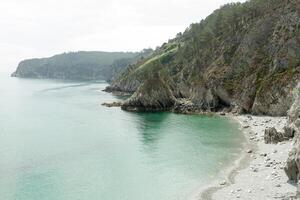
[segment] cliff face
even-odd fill
[[[178,99],[184,98],[189,100],[197,107],[202,110],[215,111],[225,109],[235,109],[240,112],[271,115],[285,115],[294,101],[292,91],[300,77],[300,5],[298,0],[251,0],[245,3],[230,4],[222,7],[204,20],[197,24],[193,24],[183,33],[179,33],[176,38],[171,40],[160,47],[148,58],[141,60],[129,68],[112,83],[110,90],[138,93],[150,96],[155,88],[143,87],[144,83],[152,79],[154,74],[158,74],[170,90],[172,96]],[[158,105],[157,109],[165,109]],[[136,107],[141,107],[137,102]],[[134,102],[130,105],[134,108]],[[132,98],[136,98],[136,93]]]
[[[152,52],[150,50],[139,53],[105,52],[86,52],[66,53],[54,56],[49,58],[35,59],[25,60],[20,63],[16,71],[11,75],[16,77],[31,78],[63,79],[74,80],[96,80],[100,79],[105,80],[112,80],[117,74],[122,72],[128,65],[134,63],[142,57],[146,53]]]
[[[291,181],[298,182],[300,179],[300,89],[296,89],[294,93],[295,99],[296,99],[288,113],[289,124],[289,128],[295,131],[294,143],[293,147],[289,154],[289,156],[287,160],[286,165],[284,169],[287,175]],[[300,88],[300,84],[299,83],[298,88]]]

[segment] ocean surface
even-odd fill
[[[219,172],[231,163],[238,156],[242,149],[243,136],[235,123],[220,117],[209,117],[194,115],[181,115],[170,113],[129,113],[116,108],[101,107],[101,103],[116,101],[120,97],[100,91],[108,85],[104,82],[68,82],[48,80],[19,79],[1,75],[0,80],[0,200],[185,200],[200,187],[219,177]]]

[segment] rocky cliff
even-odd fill
[[[163,110],[167,110],[173,107],[175,103],[175,98],[167,84],[162,80],[158,74],[156,74],[151,78],[146,80],[138,89],[132,96],[131,98],[124,102],[121,108],[124,110],[131,111],[150,111]]]
[[[123,52],[80,52],[66,53],[47,58],[25,60],[20,63],[16,71],[11,75],[15,77],[34,78],[60,79],[77,80],[97,80],[101,79],[110,81],[111,80],[120,73],[124,71],[127,66],[134,63],[147,55],[153,51],[151,50],[145,50],[139,53]]]
[[[146,103],[143,95],[147,95],[147,100],[151,102],[159,100],[154,90],[161,87],[144,87],[152,79],[154,74],[158,74],[164,83],[170,90],[170,98],[181,99],[186,99],[199,109],[205,111],[230,110],[234,109],[239,112],[277,116],[286,115],[294,100],[292,91],[300,77],[300,4],[298,0],[251,0],[244,3],[237,3],[225,5],[199,23],[193,24],[182,33],[177,34],[175,38],[159,47],[150,57],[141,60],[130,67],[114,81],[108,89],[134,93],[129,101],[131,108],[150,105],[154,110],[164,110],[170,104],[162,102],[156,105]]]
[[[288,113],[289,127],[290,129],[294,130],[295,134],[294,141],[294,145],[292,149],[289,154],[289,156],[287,160],[286,165],[284,169],[287,175],[291,181],[298,182],[300,179],[300,89],[296,90],[295,90],[294,94],[295,98],[296,99]],[[300,84],[299,83],[298,88],[300,88]]]

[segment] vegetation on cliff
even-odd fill
[[[247,112],[256,114],[285,115],[294,100],[291,93],[300,77],[300,3],[296,0],[251,0],[244,3],[234,3],[226,5],[217,10],[199,23],[193,24],[182,33],[177,34],[175,38],[164,44],[149,57],[141,60],[130,67],[114,81],[110,89],[128,92],[141,92],[141,88],[145,82],[152,79],[154,74],[158,74],[171,91],[172,95],[176,98],[185,98],[190,100],[200,109],[214,111],[226,108],[230,109],[234,108],[241,112]],[[143,91],[144,95],[149,91]]]
[[[88,52],[82,51],[78,52],[66,53],[47,58],[25,60],[20,63],[16,71],[12,75],[12,76],[28,78],[42,78],[57,79],[80,80],[96,80],[100,79],[109,81],[111,80],[120,73],[122,73],[129,64],[132,64],[144,57],[145,57],[153,51],[150,49],[146,49],[141,52]]]

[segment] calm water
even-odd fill
[[[102,107],[101,103],[114,100],[118,97],[100,91],[107,85],[103,83],[87,83],[63,82],[44,80],[28,80],[5,77],[1,74],[0,79],[0,200],[179,200],[186,199],[194,190],[217,177],[218,172],[235,158],[241,150],[241,143],[243,139],[236,124],[217,117],[187,116],[168,113],[160,113],[138,114],[124,112],[117,108],[110,108]]]

